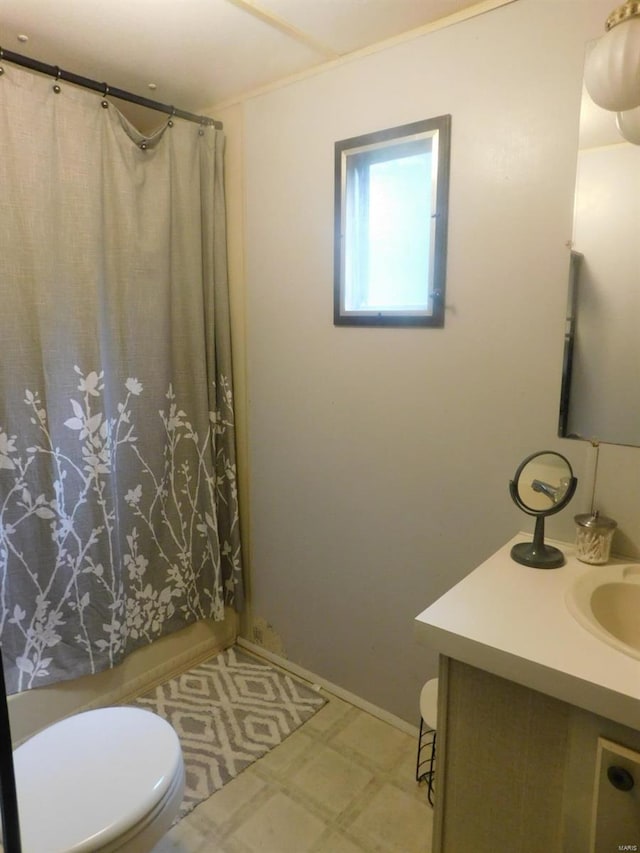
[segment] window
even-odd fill
[[[334,324],[339,325],[444,326],[444,305],[450,138],[450,115],[435,118],[340,141],[335,143]]]

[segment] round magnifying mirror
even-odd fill
[[[514,545],[511,551],[511,556],[516,562],[536,568],[555,568],[564,564],[564,556],[559,549],[544,543],[544,519],[548,516],[557,513],[569,503],[578,484],[567,458],[553,451],[543,451],[527,457],[519,466],[513,479],[509,484],[510,493],[515,503],[524,512],[537,518],[533,541]]]

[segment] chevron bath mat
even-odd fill
[[[135,700],[132,704],[154,711],[171,723],[181,740],[186,772],[186,789],[178,820],[183,817],[257,759],[279,744],[324,705],[326,700],[304,683],[261,662],[234,646],[192,669],[162,684]]]

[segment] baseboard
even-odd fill
[[[267,650],[239,636],[236,640],[237,645],[251,653],[306,681],[315,686],[319,686],[328,692],[381,720],[410,735],[417,738],[419,733],[418,727],[413,726],[402,719],[356,695],[349,691],[296,664],[281,656]]]

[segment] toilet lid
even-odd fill
[[[162,799],[169,789],[174,776],[181,770],[183,760],[179,740],[173,728],[163,719],[150,711],[131,707],[114,707],[83,712],[58,722],[33,737],[14,751],[14,760],[23,847],[25,853],[48,853],[93,851],[112,841],[142,820]]]

